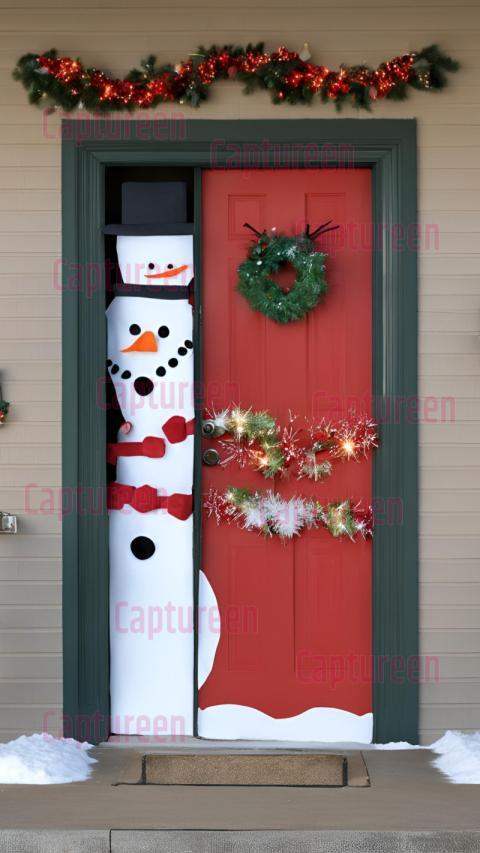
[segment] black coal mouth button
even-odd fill
[[[134,388],[137,394],[141,396],[147,396],[152,393],[154,388],[154,384],[152,380],[147,377],[142,376],[136,378],[134,382]]]

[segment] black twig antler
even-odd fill
[[[316,228],[314,231],[310,232],[310,226],[308,223],[305,230],[305,235],[308,239],[313,240],[319,236],[331,231],[339,229],[339,225],[328,227],[333,220],[331,219]]]
[[[250,224],[248,223],[244,223],[243,227],[247,228],[250,230],[259,237],[261,237],[265,232],[266,231],[261,232],[259,231]]]
[[[330,224],[333,220],[331,219],[319,226],[312,232],[310,230],[310,224],[307,224],[304,232],[304,236],[311,241],[315,239],[319,236],[331,231],[339,229],[339,225],[330,226]],[[265,229],[261,232],[247,222],[243,224],[243,226],[253,232],[259,238],[266,234]]]

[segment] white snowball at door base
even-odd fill
[[[216,652],[220,638],[221,626],[221,615],[213,588],[204,572],[200,570],[199,577],[198,614],[198,637],[197,684],[199,688],[204,684],[213,668]]]

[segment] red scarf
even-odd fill
[[[166,509],[168,513],[180,520],[187,520],[192,512],[193,499],[191,494],[183,494],[175,493],[171,495],[159,494],[156,489],[148,485],[137,487],[115,482],[108,486],[107,507],[112,510],[121,510],[126,503],[138,512],[144,513],[159,509]]]
[[[165,440],[160,437],[149,436],[140,442],[127,442],[109,443],[107,446],[107,462],[115,465],[119,456],[144,456],[148,458],[162,458],[165,453]],[[166,436],[169,443],[174,444],[182,442],[190,435],[194,434],[195,419],[188,421],[182,416],[172,416],[163,426],[163,431]]]

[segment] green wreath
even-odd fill
[[[325,254],[315,250],[314,240],[321,234],[339,227],[337,226],[327,227],[331,220],[311,233],[308,227],[300,237],[276,234],[274,228],[270,234],[265,231],[259,232],[247,223],[244,225],[257,235],[258,239],[250,247],[247,258],[239,267],[238,290],[247,300],[253,309],[262,313],[274,321],[284,324],[301,319],[316,306],[327,289],[327,282],[325,276]],[[296,280],[289,291],[284,291],[271,277],[286,263],[291,263],[297,274]]]

